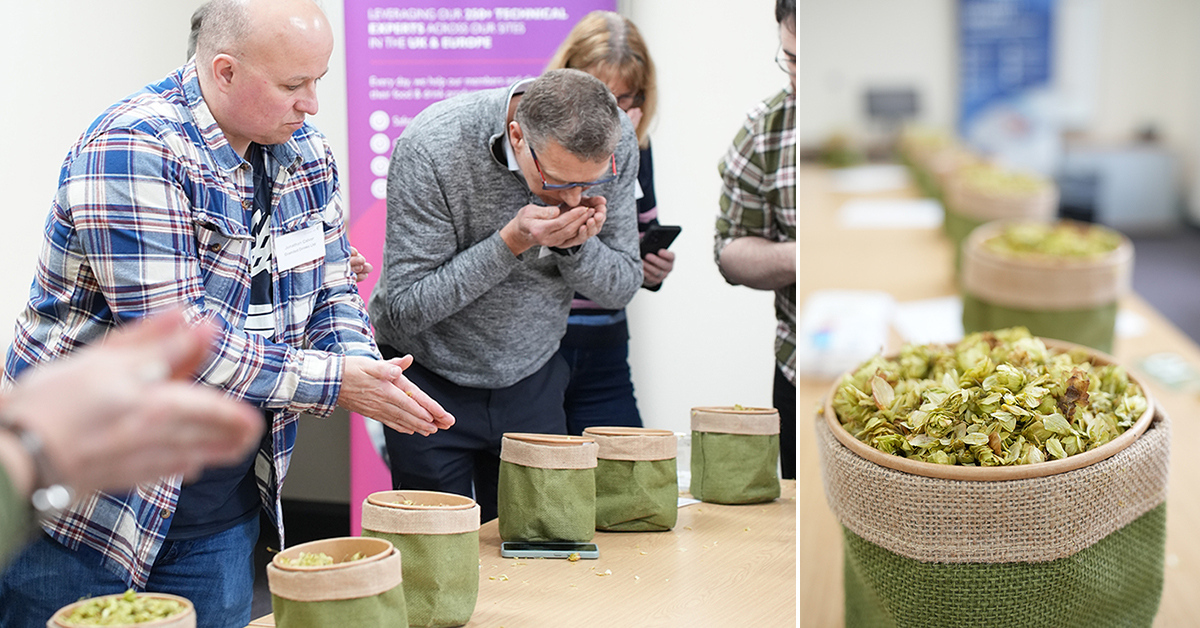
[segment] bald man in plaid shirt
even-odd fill
[[[776,13],[781,43],[776,62],[790,77],[790,85],[753,108],[719,167],[723,181],[720,211],[716,224],[715,255],[721,273],[729,283],[774,292],[777,327],[775,347],[776,365],[773,398],[780,415],[780,453],[782,478],[795,479],[796,434],[795,430],[796,262],[796,124],[795,93],[796,71],[796,23],[795,0],[777,0]]]
[[[454,419],[402,374],[412,357],[381,360],[352,271],[336,166],[325,138],[305,120],[317,112],[316,83],[327,72],[334,43],[330,22],[311,0],[212,0],[205,8],[195,57],[171,74],[107,109],[86,131],[64,160],[28,305],[20,315],[4,368],[4,380],[101,339],[110,331],[164,309],[181,308],[194,324],[210,324],[219,330],[211,359],[199,369],[198,381],[261,409],[266,433],[257,450],[235,464],[205,471],[199,478],[166,477],[128,492],[90,492],[64,511],[43,521],[43,534],[16,557],[0,581],[0,628],[43,626],[55,609],[80,598],[135,589],[179,594],[195,603],[200,628],[240,628],[249,623],[260,512],[265,512],[281,549],[285,540],[280,497],[301,413],[327,417],[337,406],[380,420],[399,432],[429,434],[450,426]]]

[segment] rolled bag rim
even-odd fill
[[[361,521],[363,529],[382,533],[402,535],[448,535],[475,532],[480,529],[481,509],[477,503],[468,509],[445,509],[411,510],[381,506],[364,499],[362,504]]]
[[[964,242],[961,285],[963,291],[983,301],[1007,308],[1049,311],[1064,311],[1088,309],[1111,304],[1130,293],[1132,284],[1133,246],[1126,236],[1118,232],[1120,243],[1117,250],[1090,260],[1055,260],[1043,258],[1015,258],[993,252],[984,245],[985,241],[997,235],[1007,226],[1022,221],[1000,220],[987,223],[973,230]]]
[[[1051,183],[1031,194],[997,195],[980,192],[965,184],[958,177],[949,177],[944,185],[948,205],[958,214],[984,223],[1002,219],[1052,219],[1057,213],[1059,193],[1056,187]]]
[[[990,563],[1045,562],[1070,556],[1097,543],[1166,501],[1170,459],[1170,419],[1157,402],[1154,419],[1141,437],[1115,455],[1088,466],[1058,474],[1031,478],[987,481],[954,480],[921,476],[888,468],[858,456],[834,436],[822,412],[818,414],[815,427],[824,488],[829,507],[842,526],[864,540],[903,557],[930,563]],[[860,486],[858,491],[841,488]],[[929,498],[916,503],[915,497]]]
[[[740,410],[724,407],[693,407],[691,411],[690,431],[697,432],[771,436],[780,434],[780,418],[777,408],[748,408]]]
[[[281,569],[272,563],[267,565],[268,587],[273,596],[295,602],[319,602],[362,599],[377,596],[403,584],[401,554],[393,545],[389,554],[381,559],[358,566],[329,570],[303,571],[292,571]]]

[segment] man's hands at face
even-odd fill
[[[581,198],[578,207],[553,207],[529,204],[521,208],[513,219],[501,229],[501,237],[516,256],[535,246],[566,248],[580,245],[600,232],[606,218],[606,200],[600,196]]]

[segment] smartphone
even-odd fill
[[[509,558],[568,558],[574,554],[583,559],[599,559],[599,553],[598,546],[593,543],[555,542],[501,542],[501,556]]]
[[[652,253],[656,253],[660,250],[668,248],[681,232],[681,226],[663,225],[651,225],[647,230],[642,237],[640,246],[641,256],[644,257],[648,254]]]

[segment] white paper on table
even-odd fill
[[[960,341],[964,335],[962,320],[962,301],[959,295],[939,298],[904,302],[897,305],[893,322],[897,331],[906,342],[919,344],[938,343],[950,344]]]
[[[818,377],[833,378],[880,352],[886,344],[890,322],[895,304],[894,300],[888,293],[877,291],[828,290],[813,292],[803,305],[797,338],[797,370],[802,374]]]
[[[1117,314],[1114,333],[1117,337],[1126,338],[1133,338],[1142,336],[1146,334],[1148,330],[1148,322],[1146,318],[1135,312],[1128,310],[1120,309]]]
[[[847,201],[838,211],[838,219],[841,227],[849,229],[935,229],[940,228],[943,218],[943,208],[937,200],[927,198],[917,199],[876,199],[860,198]]]
[[[871,164],[831,170],[832,190],[839,193],[870,193],[900,190],[909,187],[909,178],[907,172],[903,166],[895,164]]]

